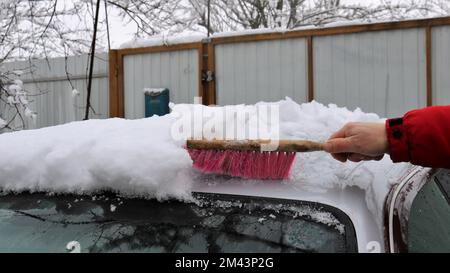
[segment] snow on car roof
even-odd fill
[[[192,191],[233,193],[299,199],[328,203],[340,207],[349,208],[347,212],[353,213],[350,198],[343,198],[342,192],[327,199],[327,192],[357,187],[364,191],[366,204],[381,230],[384,199],[392,184],[396,182],[408,164],[393,164],[388,155],[380,162],[340,163],[324,152],[301,153],[297,155],[289,180],[264,182],[234,178],[222,178],[218,176],[202,174],[193,169],[191,160],[184,147],[185,141],[172,137],[173,129],[180,116],[197,113],[209,114],[213,111],[247,111],[250,115],[246,122],[252,119],[256,112],[256,107],[263,105],[272,105],[279,106],[280,137],[286,139],[305,139],[323,141],[347,122],[354,121],[384,122],[375,114],[365,113],[358,109],[353,111],[331,104],[327,106],[316,102],[299,104],[287,98],[278,102],[268,103],[261,102],[254,105],[241,106],[210,107],[191,104],[171,104],[172,113],[164,116],[132,120],[115,118],[103,120],[87,120],[34,130],[27,130],[0,134],[0,190],[5,192],[40,191],[59,193],[87,194],[105,190],[109,190],[127,196],[164,199],[171,198],[190,201]],[[200,126],[200,130],[205,129],[208,119],[202,116],[204,127]]]

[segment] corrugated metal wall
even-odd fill
[[[22,70],[24,73],[20,78],[24,83],[24,88],[29,94],[29,108],[37,113],[36,121],[34,122],[27,118],[27,128],[38,128],[66,123],[72,121],[83,120],[86,102],[87,76],[88,58],[86,54],[79,56],[67,57],[67,71],[74,87],[80,92],[80,96],[72,97],[72,88],[67,79],[66,70],[66,62],[65,58],[53,58],[48,60],[37,60],[6,63],[0,68],[4,71]],[[108,54],[98,54],[95,59],[94,68],[94,74],[91,97],[91,103],[96,113],[94,114],[91,110],[90,118],[107,118],[109,114],[108,69]]]
[[[254,42],[231,44],[220,44],[215,47],[216,79],[217,104],[222,105],[245,103],[250,104],[260,101],[276,101],[288,96],[300,102],[307,102],[307,52],[306,39],[300,38],[296,39]]]
[[[432,70],[433,76],[432,80],[433,86],[433,104],[440,105],[446,105],[450,104],[450,26],[443,26],[439,27],[432,27]]]
[[[177,103],[194,103],[194,97],[198,96],[199,84],[199,76],[198,51],[194,49],[192,50],[186,50],[156,53],[152,53],[124,56],[124,79],[125,101],[125,118],[140,118],[144,117],[145,110],[144,95],[143,88],[168,88],[170,93],[170,101]]]
[[[319,37],[314,37],[314,95],[316,100],[322,103],[333,103],[353,109],[359,107],[366,112],[374,112],[383,117],[394,117],[403,115],[407,110],[426,106],[426,48],[425,44],[426,34],[424,29],[395,30]]]

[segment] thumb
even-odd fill
[[[353,149],[354,148],[352,143],[350,139],[348,138],[334,138],[336,139],[331,139],[324,143],[324,150],[329,153],[349,153],[354,152]]]

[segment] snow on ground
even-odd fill
[[[186,111],[219,111],[225,107],[208,107],[200,105],[172,105],[173,112],[169,115],[135,120],[117,119],[80,121],[52,127],[0,134],[0,189],[5,192],[40,191],[63,193],[91,193],[103,190],[111,190],[127,196],[155,197],[159,199],[174,198],[187,200],[191,197],[190,192],[192,186],[199,177],[199,173],[191,167],[191,159],[183,147],[185,142],[181,140],[174,140],[171,134],[173,124],[178,121],[177,115]],[[366,204],[377,219],[381,219],[382,206],[389,187],[405,170],[409,164],[393,164],[387,155],[380,162],[344,163],[338,162],[325,152],[298,153],[289,180],[281,183],[291,183],[305,190],[319,192],[334,188],[344,188],[348,186],[356,186],[366,191]],[[332,105],[326,106],[316,102],[299,104],[288,98],[272,105],[280,105],[280,130],[281,138],[290,139],[306,139],[324,141],[334,132],[346,123],[352,121],[384,122],[377,115],[364,113],[358,109],[352,111]],[[246,106],[252,108],[266,103],[260,103],[255,106]],[[232,179],[234,184],[238,179]]]

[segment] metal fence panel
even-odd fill
[[[217,104],[222,105],[247,103],[251,104],[261,101],[276,101],[288,96],[299,102],[307,102],[307,47],[306,39],[301,38],[282,40],[264,41],[230,44],[220,44],[215,47]]]
[[[351,109],[359,107],[366,112],[374,112],[383,117],[389,117],[402,116],[407,110],[426,106],[426,62],[425,29],[406,29],[404,30],[396,30],[318,37],[314,37],[314,68],[315,100],[324,103],[335,103],[340,106],[345,106]]]
[[[125,118],[144,118],[145,108],[143,88],[168,88],[170,93],[170,101],[177,103],[194,103],[194,97],[198,96],[199,85],[198,81],[199,77],[198,51],[194,49],[190,50],[185,50],[165,52],[130,55],[124,56],[124,76]]]
[[[432,70],[433,76],[432,80],[433,88],[433,104],[440,105],[446,105],[450,104],[450,26],[443,26],[439,27],[432,27]]]
[[[11,71],[20,70],[24,72],[20,77],[24,84],[24,89],[28,92],[30,101],[29,108],[37,113],[36,121],[26,119],[27,128],[32,129],[61,124],[69,122],[84,119],[86,101],[88,56],[86,55],[68,57],[66,62],[65,58],[54,58],[46,60],[33,60],[7,63],[3,64],[1,69],[4,71]],[[94,63],[94,76],[92,85],[91,102],[93,108],[96,112],[90,111],[90,118],[109,118],[108,65],[108,54],[97,54]],[[72,87],[66,77],[69,77],[75,89],[79,91],[79,96],[72,97]],[[16,118],[16,125],[20,121]]]

